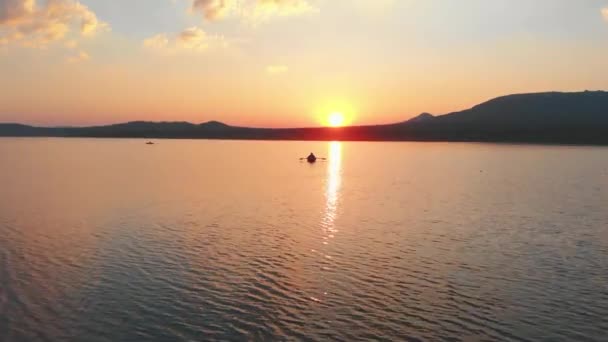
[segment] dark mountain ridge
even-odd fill
[[[0,124],[0,136],[98,137],[224,139],[295,140],[354,140],[377,141],[467,141],[490,142],[552,143],[571,144],[597,144],[608,145],[608,92],[600,91],[587,91],[572,93],[553,92],[510,95],[496,98],[462,111],[436,116],[424,113],[407,121],[390,125],[358,126],[338,128],[284,128],[280,129],[239,127],[231,126],[215,121],[198,124],[183,122],[158,122],[136,121],[105,126],[52,128],[46,127],[36,127],[19,124]]]
[[[554,92],[510,95],[496,98],[475,106],[470,109],[437,117],[438,121],[454,123],[493,124],[508,125],[560,124],[608,124],[608,92],[598,91],[587,91],[576,93],[566,93]]]

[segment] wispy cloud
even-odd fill
[[[95,13],[86,6],[74,0],[48,0],[40,4],[35,0],[0,0],[0,43],[7,44],[16,43],[26,47],[42,48],[53,42],[66,40],[70,34],[75,33],[81,36],[91,36],[98,32],[109,28],[108,24],[98,19]]]
[[[194,11],[201,12],[206,19],[210,20],[214,20],[222,18],[228,15],[228,14],[236,9],[239,2],[236,0],[194,0],[192,4],[192,10]]]
[[[608,6],[606,7],[605,7],[601,9],[601,13],[605,21],[608,21]]]
[[[273,75],[276,74],[280,74],[288,72],[289,68],[285,65],[270,65],[266,67],[266,72]]]
[[[176,40],[177,44],[184,48],[191,49],[207,49],[212,41],[216,39],[216,37],[209,36],[201,29],[197,27],[191,27],[183,31],[178,35]]]
[[[308,0],[193,0],[192,7],[192,12],[200,12],[208,20],[216,20],[231,16],[239,17],[245,21],[254,22],[258,22],[268,20],[274,17],[282,17],[295,16],[318,11],[318,9],[310,4]]]
[[[158,34],[149,38],[148,38],[143,41],[143,45],[148,48],[155,49],[161,49],[166,48],[169,44],[170,41],[167,35],[168,34],[163,33],[162,34]]]
[[[144,47],[168,53],[174,53],[185,50],[196,51],[204,51],[211,47],[225,47],[229,44],[224,37],[216,35],[210,35],[198,27],[191,27],[173,36],[170,36],[165,33],[158,34],[143,41]]]

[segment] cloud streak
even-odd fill
[[[167,53],[175,53],[181,51],[203,51],[215,46],[226,47],[228,44],[224,37],[215,35],[210,35],[198,27],[190,27],[171,37],[166,33],[161,33],[147,39],[143,42],[144,47],[155,50],[161,51]]]
[[[192,6],[192,10],[196,12],[201,12],[207,20],[216,20],[222,18],[226,16],[237,8],[238,2],[237,0],[194,0]]]
[[[196,13],[201,13],[205,19],[212,21],[231,16],[239,17],[246,21],[258,22],[268,20],[274,17],[284,17],[295,16],[318,11],[318,9],[310,4],[308,0],[193,0],[192,7],[192,11]]]

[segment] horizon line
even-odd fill
[[[603,93],[608,92],[608,90],[592,90],[587,89],[576,91],[547,91],[529,92],[515,93],[504,95],[499,95],[478,103],[468,108],[456,110],[447,113],[439,114],[434,114],[425,111],[421,113],[412,115],[404,120],[387,123],[363,124],[359,124],[336,127],[325,126],[321,125],[317,126],[308,126],[298,127],[292,126],[288,127],[250,126],[233,125],[225,122],[213,119],[198,123],[182,120],[177,120],[173,121],[165,120],[156,121],[141,119],[132,120],[110,123],[106,123],[75,125],[42,125],[17,122],[0,122],[0,125],[19,125],[40,128],[53,128],[57,129],[66,128],[79,128],[102,127],[117,125],[122,125],[132,123],[150,123],[163,124],[178,123],[194,125],[201,125],[213,123],[221,124],[233,128],[271,129],[315,129],[324,128],[337,129],[355,127],[383,126],[404,123],[422,115],[429,114],[434,117],[438,117],[472,109],[480,105],[494,100],[512,96],[551,94],[566,94],[589,93]]]

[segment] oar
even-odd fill
[[[317,157],[316,160],[327,160],[327,158],[321,158]],[[300,160],[306,160],[309,158],[300,158]]]

